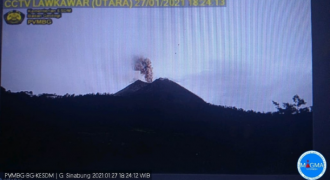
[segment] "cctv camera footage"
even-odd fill
[[[2,170],[99,170],[124,171],[128,170],[149,171],[153,173],[190,174],[297,174],[296,162],[301,154],[313,148],[313,128],[311,6],[311,1],[217,0],[148,0],[4,0],[2,19],[1,90],[1,132],[3,161]]]

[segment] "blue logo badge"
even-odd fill
[[[307,151],[301,155],[298,161],[297,166],[299,172],[301,176],[308,180],[314,180],[318,179],[322,177],[326,170],[326,161],[322,154],[316,151]]]

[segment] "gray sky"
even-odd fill
[[[62,19],[54,19],[52,25],[46,26],[42,25],[38,26],[27,25],[26,20],[20,25],[3,25],[2,86],[11,91],[33,91],[35,95],[40,93],[73,94],[82,94],[102,92],[114,93],[129,85],[135,78],[143,80],[143,76],[132,70],[132,61],[134,57],[141,56],[149,58],[154,69],[154,78],[165,77],[176,82],[201,97],[207,102],[218,105],[234,106],[247,110],[266,111],[275,111],[272,100],[279,102],[292,102],[292,98],[296,93],[312,106],[312,60],[311,37],[311,9],[309,0],[228,0],[227,7],[213,8],[102,8],[95,9],[89,8],[74,8],[72,14],[63,14]],[[19,9],[25,14],[27,9]]]

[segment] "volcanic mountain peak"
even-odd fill
[[[117,96],[124,96],[129,95],[148,85],[149,83],[144,82],[140,80],[138,80],[133,83],[129,85],[123,89],[119,91],[116,93],[114,94]]]
[[[173,92],[184,91],[190,93],[192,93],[186,89],[178,84],[166,78],[160,78],[158,79],[157,79],[150,84],[144,88],[143,87],[143,91],[149,92]]]
[[[122,90],[116,93],[115,95],[120,96],[132,96],[151,97],[154,99],[165,99],[174,101],[187,102],[204,102],[204,100],[178,84],[166,78],[161,78],[157,79],[151,83],[146,83],[139,80],[136,81]]]

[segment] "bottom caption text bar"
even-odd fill
[[[35,179],[70,179],[74,180],[79,179],[129,179],[152,180],[152,176],[150,172],[0,172],[0,180],[14,180]]]

